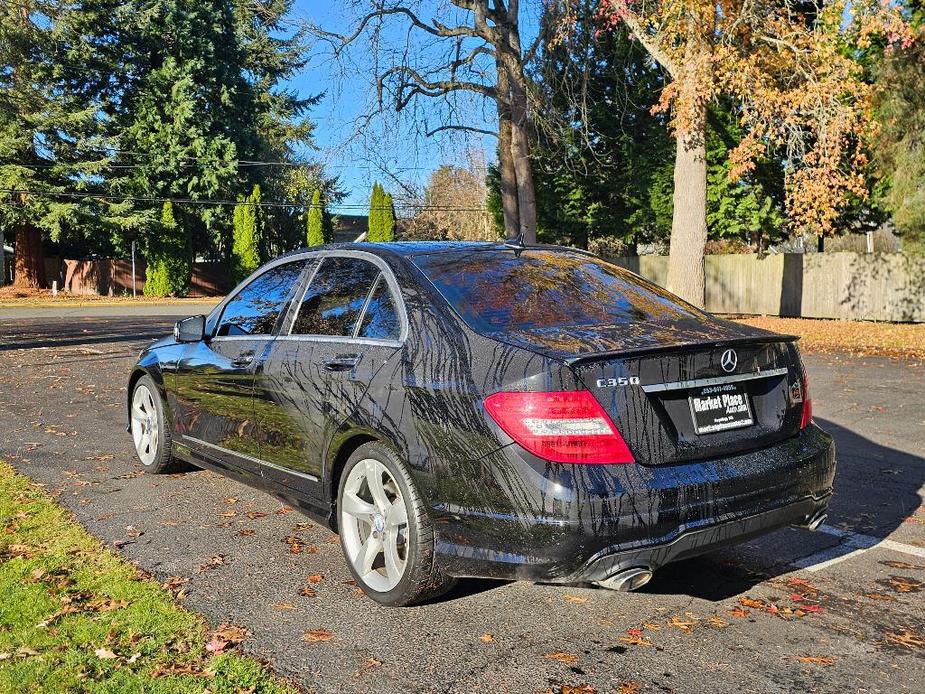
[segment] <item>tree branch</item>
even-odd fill
[[[445,125],[436,128],[425,133],[426,136],[429,137],[437,133],[444,131],[462,131],[491,136],[498,137],[498,133],[495,131],[460,125]]]

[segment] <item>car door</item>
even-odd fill
[[[255,368],[272,340],[277,324],[282,321],[297,287],[306,261],[302,259],[274,264],[250,281],[220,307],[206,339],[189,345],[178,362],[172,407],[174,414],[174,429],[180,445],[225,467],[249,468],[248,462],[257,455],[253,396]]]
[[[378,369],[400,352],[405,320],[397,284],[383,261],[369,254],[344,252],[325,256],[311,279],[300,302],[292,308],[291,328],[271,345],[258,371],[255,394],[258,410],[258,432],[261,459],[313,482],[311,492],[320,494],[324,455],[333,434],[354,414]]]

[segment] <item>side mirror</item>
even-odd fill
[[[197,315],[183,319],[177,322],[174,327],[174,336],[176,341],[182,343],[196,342],[204,339],[205,327],[205,316],[201,315]]]

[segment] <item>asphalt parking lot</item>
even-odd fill
[[[229,620],[250,630],[243,646],[313,692],[445,691],[450,692],[536,692],[586,686],[599,692],[921,691],[925,676],[925,505],[925,366],[876,358],[808,356],[816,421],[835,436],[839,450],[835,498],[822,533],[790,528],[728,550],[669,566],[640,592],[628,594],[585,588],[468,580],[439,602],[408,609],[381,609],[352,586],[335,536],[264,494],[208,472],[197,470],[161,477],[142,474],[124,427],[125,382],[130,364],[146,341],[169,331],[174,319],[165,315],[22,318],[0,311],[0,456],[43,485],[91,531],[159,580],[183,587],[185,604],[215,623]],[[312,629],[331,633],[329,640],[305,640]]]

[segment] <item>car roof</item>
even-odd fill
[[[330,251],[345,250],[370,252],[385,256],[392,255],[410,259],[415,256],[437,254],[459,254],[480,251],[507,251],[514,252],[526,250],[537,250],[567,252],[589,253],[581,249],[550,245],[523,245],[500,242],[470,241],[396,241],[394,242],[356,242],[328,244],[316,247],[300,249],[286,254],[286,256],[315,251]]]

